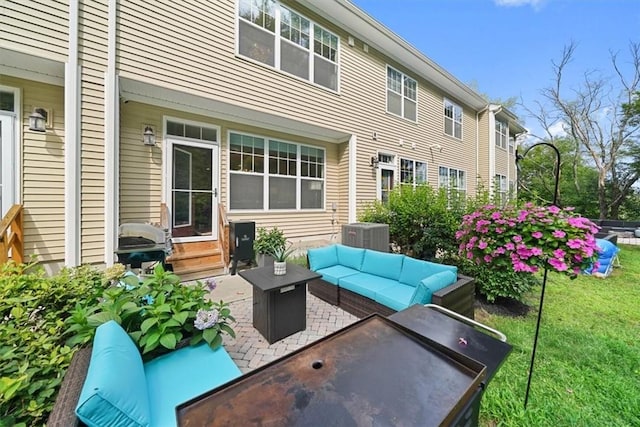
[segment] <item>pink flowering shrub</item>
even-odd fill
[[[557,206],[539,207],[527,202],[523,207],[487,205],[472,213],[464,216],[460,229],[455,233],[459,244],[459,255],[478,264],[482,263],[502,269],[511,269],[515,272],[535,273],[546,267],[574,278],[583,270],[590,268],[598,269],[596,240],[594,235],[599,229],[592,221],[572,213],[573,208],[561,209]]]

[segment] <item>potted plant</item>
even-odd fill
[[[262,267],[268,265],[273,265],[274,260],[271,252],[284,250],[286,247],[286,239],[283,232],[276,227],[269,229],[262,227],[258,227],[257,234],[253,245],[257,266]]]
[[[276,245],[271,249],[270,254],[274,260],[273,267],[274,265],[274,275],[286,275],[286,259],[296,250],[289,244],[288,246],[285,242],[285,246]]]

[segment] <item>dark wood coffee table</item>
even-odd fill
[[[309,280],[317,279],[322,276],[296,264],[287,264],[287,273],[283,275],[274,275],[273,266],[268,266],[242,271],[238,274],[253,286],[253,325],[265,338],[271,344],[295,333],[306,329],[306,285]]]
[[[467,425],[466,421],[457,422],[469,401],[480,402],[475,397],[480,393],[485,366],[476,361],[449,349],[382,316],[374,314],[324,338],[178,406],[176,410],[178,426],[360,426],[369,425],[392,426],[436,426]]]

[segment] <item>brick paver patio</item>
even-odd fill
[[[307,293],[307,311],[306,330],[294,334],[270,345],[262,335],[252,326],[252,298],[250,297],[231,302],[229,306],[236,321],[232,326],[237,335],[235,339],[228,336],[224,336],[224,347],[243,373],[248,372],[353,323],[358,319],[354,316]]]

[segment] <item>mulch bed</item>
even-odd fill
[[[513,317],[521,317],[526,315],[532,308],[532,307],[524,303],[511,298],[498,297],[494,302],[489,302],[481,295],[476,295],[476,298],[474,306],[477,314],[479,310],[491,314]]]

